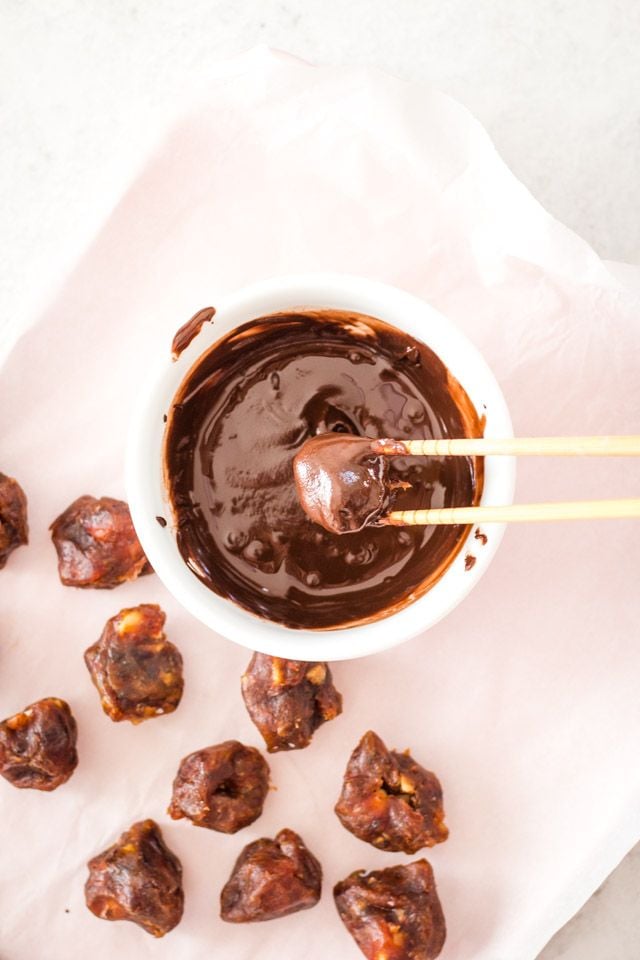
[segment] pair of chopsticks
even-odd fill
[[[389,455],[485,457],[483,456],[640,456],[640,436],[596,436],[592,437],[552,437],[497,439],[450,439],[399,441],[379,441],[376,452]],[[391,512],[383,518],[385,524],[401,526],[444,524],[449,525],[483,523],[530,522],[561,520],[631,518],[640,518],[640,498],[633,498],[487,506],[440,508]]]

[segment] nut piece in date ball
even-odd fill
[[[173,786],[172,800],[168,812],[173,819],[189,818],[193,824],[229,834],[233,833],[255,821],[261,814],[269,786],[269,767],[260,752],[235,740],[231,740],[193,752],[181,761]]]
[[[445,825],[441,786],[436,776],[416,762],[407,752],[389,751],[381,739],[370,730],[363,737],[351,755],[345,772],[342,791],[335,810],[343,825],[357,837],[381,849],[412,854],[424,847],[430,847],[447,839],[449,831]]]
[[[121,835],[118,841],[106,850],[89,861],[89,877],[85,885],[86,906],[98,917],[107,920],[130,920],[155,937],[162,937],[176,926],[182,917],[184,902],[182,883],[182,868],[179,860],[164,843],[160,829],[153,820],[148,819],[136,823]]]
[[[223,920],[234,923],[255,922],[275,919],[314,906],[321,897],[322,871],[319,863],[296,833],[288,829],[282,829],[273,840],[264,838],[248,844],[237,859],[229,879],[221,893],[221,916]]]
[[[341,919],[364,955],[369,960],[435,960],[441,952],[446,938],[446,928],[444,916],[435,885],[432,868],[426,860],[422,859],[410,864],[391,867],[366,874],[358,870],[334,887],[334,899]]]
[[[51,525],[52,539],[58,555],[58,568],[60,579],[64,585],[85,588],[111,589],[122,583],[152,571],[136,535],[127,503],[108,497],[97,499],[91,496],[80,496]]]
[[[0,570],[4,567],[10,554],[19,546],[27,544],[28,540],[27,507],[26,497],[22,489],[15,479],[11,478],[0,472]]]
[[[107,621],[99,640],[86,650],[84,657],[93,682],[99,692],[104,712],[114,721],[129,720],[134,723],[173,712],[181,700],[183,689],[182,657],[176,646],[166,639],[163,629],[166,616],[156,604],[143,604],[133,608],[124,609]]]
[[[70,778],[78,763],[78,757],[76,748],[77,728],[75,720],[67,703],[59,698],[46,698],[32,704],[19,713],[3,721],[0,725],[0,774],[17,788],[31,788],[43,791],[52,791]]]
[[[326,663],[288,660],[255,652],[242,678],[242,693],[249,715],[265,740],[268,752],[297,749],[308,746],[316,729],[323,723],[336,717],[342,712],[342,697],[333,684],[331,672]]]

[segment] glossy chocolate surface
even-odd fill
[[[309,518],[330,532],[338,534],[361,531],[365,526],[374,525],[391,505],[391,491],[389,479],[389,459],[373,452],[370,439],[344,434],[332,433],[309,438],[295,457],[293,465],[297,494],[302,507]]]
[[[482,435],[482,425],[466,393],[429,348],[393,327],[370,317],[338,311],[300,310],[250,321],[216,343],[187,374],[170,412],[165,439],[165,474],[177,531],[178,546],[188,566],[208,587],[260,616],[297,628],[334,628],[364,622],[390,614],[426,591],[444,572],[462,545],[467,527],[369,528],[340,535],[328,532],[310,520],[298,502],[293,473],[293,458],[310,437],[333,432],[372,438],[415,439]],[[474,504],[482,490],[482,461],[463,458],[398,457],[389,460],[389,482],[412,486],[394,491],[394,510]]]

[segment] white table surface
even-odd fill
[[[482,120],[508,164],[548,210],[584,237],[604,258],[640,264],[640,4],[635,0],[487,0],[267,0],[0,0],[0,217],[3,252],[0,265],[0,356],[56,289],[172,119],[205,95],[212,62],[263,42],[314,61],[329,63],[371,63],[407,79],[427,80],[463,101]],[[636,960],[640,952],[640,847],[635,849],[575,919],[556,935],[538,960]]]

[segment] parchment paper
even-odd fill
[[[545,213],[500,161],[483,129],[463,107],[437,92],[361,68],[317,68],[259,49],[222,66],[202,108],[170,135],[122,201],[41,321],[16,346],[0,376],[0,469],[19,478],[29,496],[31,544],[15,553],[0,576],[0,715],[7,716],[46,694],[68,698],[79,723],[80,766],[70,782],[49,795],[0,784],[0,953],[2,959],[241,960],[355,959],[360,954],[336,917],[330,887],[353,869],[381,867],[412,858],[377,851],[346,833],[332,812],[346,759],[362,732],[372,727],[392,746],[407,748],[443,781],[451,839],[429,853],[450,929],[442,960],[531,960],[640,836],[640,612],[638,527],[627,521],[510,528],[489,573],[462,606],[427,634],[387,654],[335,665],[335,682],[344,695],[344,716],[320,729],[310,749],[269,758],[274,785],[261,820],[233,837],[170,821],[165,813],[178,760],[189,751],[231,737],[262,745],[240,701],[239,678],[249,654],[212,634],[181,610],[153,576],[106,593],[61,587],[46,526],[79,494],[123,496],[123,450],[129,412],[151,361],[168,349],[173,331],[197,309],[250,280],[280,272],[342,270],[390,281],[424,297],[457,322],[481,349],[504,387],[518,434],[639,432],[640,301],[615,279],[587,245]],[[110,722],[102,713],[81,656],[118,608],[157,600],[168,612],[168,633],[184,653],[187,691],[177,713],[134,727]],[[159,942],[131,924],[99,922],[83,905],[85,863],[136,819],[154,816],[183,864],[187,907],[180,927]],[[261,925],[227,926],[218,919],[218,894],[243,844],[285,826],[298,830],[325,867],[324,898],[313,910]],[[538,461],[520,466],[519,500],[637,495],[640,469],[636,463]]]

